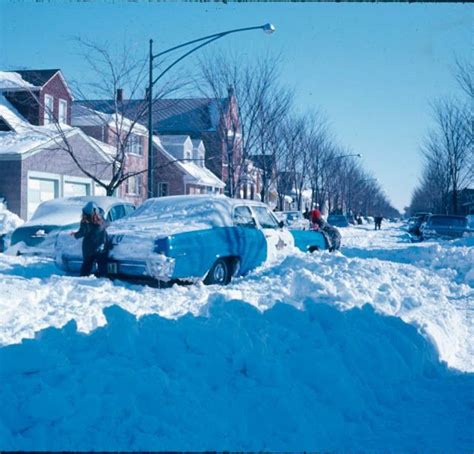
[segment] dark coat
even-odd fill
[[[320,231],[324,233],[326,237],[329,241],[329,247],[330,251],[339,249],[341,244],[341,235],[338,229],[328,223],[321,217],[315,221],[318,226]]]
[[[86,257],[90,257],[105,251],[107,243],[107,234],[106,230],[107,224],[104,222],[97,224],[82,221],[80,225],[79,231],[74,234],[74,238],[83,238],[82,248],[83,256]]]

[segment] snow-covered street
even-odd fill
[[[344,228],[342,252],[306,254],[298,252],[263,267],[225,287],[194,285],[159,289],[104,279],[64,276],[50,260],[0,255],[0,344],[4,346],[0,351],[0,436],[2,449],[60,449],[283,450],[360,450],[415,451],[422,446],[427,451],[469,452],[473,449],[472,410],[474,355],[472,316],[474,308],[474,237],[452,242],[411,243],[399,224],[387,224],[378,232],[367,226]]]

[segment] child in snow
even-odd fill
[[[82,248],[83,258],[83,262],[80,273],[81,276],[87,276],[91,274],[95,261],[97,264],[97,275],[102,276],[106,274],[107,244],[107,236],[106,229],[107,225],[101,214],[97,205],[93,202],[89,202],[82,208],[82,217],[79,230],[70,234],[76,238],[83,238]]]

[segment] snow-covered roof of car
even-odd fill
[[[132,214],[126,218],[116,221],[110,229],[111,233],[133,232],[135,234],[154,232],[164,236],[191,231],[208,229],[216,227],[224,227],[233,225],[232,216],[233,207],[240,205],[262,206],[269,208],[265,204],[255,201],[240,199],[234,199],[221,195],[184,195],[182,196],[171,196],[148,199]]]

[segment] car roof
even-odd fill
[[[57,198],[46,201],[41,203],[52,205],[59,205],[66,204],[75,203],[85,204],[89,202],[93,202],[97,204],[101,209],[107,209],[112,206],[120,203],[132,205],[132,203],[127,201],[123,199],[112,196],[76,196],[72,197],[67,197]]]
[[[441,218],[439,217],[445,218],[462,219],[466,219],[466,216],[462,215],[458,215],[440,214],[433,214],[435,215],[430,215],[430,218]]]
[[[222,203],[226,204],[231,207],[242,205],[254,206],[258,206],[269,207],[266,204],[259,201],[246,199],[241,199],[231,198],[224,195],[210,195],[203,194],[199,195],[182,195],[159,197],[147,199],[145,203],[149,201],[156,201],[166,203],[174,203],[189,202],[190,204],[197,203],[201,203],[207,201],[214,201],[218,203]]]

